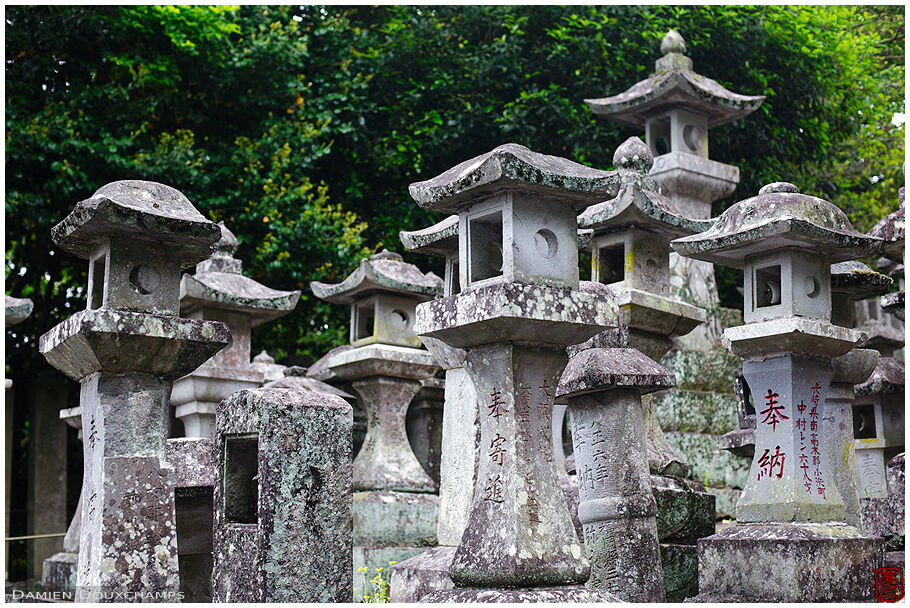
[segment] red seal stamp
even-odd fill
[[[876,593],[875,597],[876,601],[887,602],[896,602],[904,597],[904,585],[903,572],[902,568],[880,568],[875,571],[875,585]]]

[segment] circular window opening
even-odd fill
[[[396,309],[391,312],[389,318],[392,329],[396,331],[403,331],[408,327],[409,319],[408,315],[403,310]]]
[[[133,268],[130,273],[129,277],[129,281],[133,289],[141,295],[147,295],[157,290],[160,284],[160,275],[157,270],[149,266],[140,265]]]
[[[542,257],[546,259],[551,259],[557,254],[558,248],[557,236],[551,231],[545,228],[537,231],[534,238],[536,252]]]

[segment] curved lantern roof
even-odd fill
[[[881,254],[891,260],[902,262],[904,257],[905,229],[904,186],[899,191],[900,206],[898,210],[890,214],[881,220],[869,231],[868,235],[882,239],[880,250]]]
[[[641,128],[645,125],[646,118],[672,107],[678,107],[706,116],[709,127],[717,126],[743,117],[755,111],[764,100],[765,96],[750,96],[733,93],[714,80],[693,72],[691,59],[684,55],[686,43],[676,30],[670,30],[661,44],[661,50],[664,56],[657,60],[655,72],[648,78],[637,83],[624,92],[610,97],[583,100],[595,114],[607,117],[621,123]]]
[[[828,201],[800,193],[794,185],[782,182],[765,185],[757,196],[736,203],[721,214],[711,228],[702,233],[673,240],[671,245],[680,255],[742,269],[746,257],[783,248],[794,247],[827,254],[832,263],[866,257],[880,240],[855,231],[844,212]]]
[[[562,201],[580,210],[605,199],[616,196],[620,180],[615,172],[598,170],[563,158],[534,152],[519,144],[505,144],[491,151],[461,163],[430,180],[412,183],[408,191],[420,207],[433,211],[449,213],[457,213],[472,203],[501,192],[520,191],[532,193],[544,198]]]
[[[458,253],[459,220],[457,215],[451,215],[441,221],[424,229],[413,231],[399,231],[399,239],[407,250],[425,254],[446,257]]]
[[[338,388],[312,377],[307,377],[307,368],[298,366],[291,366],[284,370],[284,378],[280,379],[264,384],[262,388],[285,388],[309,391],[326,393],[338,396],[352,403],[356,400],[356,397]]]
[[[443,282],[441,278],[431,272],[425,274],[412,264],[406,263],[399,254],[384,250],[370,258],[362,259],[357,269],[340,283],[330,284],[313,281],[310,286],[315,296],[330,303],[349,304],[375,293],[386,293],[412,296],[421,301],[430,300],[442,293]]]
[[[287,314],[295,308],[301,291],[281,291],[269,288],[241,274],[242,262],[232,257],[237,248],[237,239],[222,221],[218,223],[223,236],[215,245],[215,253],[210,259],[198,264],[194,275],[184,274],[181,279],[180,290],[181,313],[185,315],[200,308],[228,310],[245,313],[249,316],[253,327]]]
[[[25,298],[16,298],[5,294],[5,323],[7,327],[11,326],[24,320],[31,315],[33,308],[33,304],[32,300]]]
[[[653,165],[653,155],[648,146],[637,137],[630,137],[615,150],[613,161],[623,183],[616,197],[591,206],[578,217],[578,225],[582,228],[593,228],[596,233],[614,232],[630,227],[636,227],[656,233],[669,240],[703,231],[713,225],[713,220],[699,221],[683,217],[669,198],[659,193],[659,186],[647,175]]]
[[[79,202],[71,213],[52,229],[52,239],[61,248],[81,258],[89,258],[99,246],[112,237],[118,236],[159,242],[175,246],[174,255],[184,269],[210,257],[212,244],[219,238],[219,229],[214,223],[204,217],[180,191],[156,182],[137,180],[111,182],[97,190],[89,199]]]
[[[875,271],[865,264],[855,261],[847,261],[831,265],[831,288],[832,292],[847,294],[852,300],[862,300],[887,293],[888,289],[893,282],[891,278]]]

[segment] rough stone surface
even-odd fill
[[[905,392],[905,362],[891,357],[880,357],[872,374],[868,379],[855,387],[856,395],[880,395]]]
[[[458,213],[471,204],[507,189],[537,194],[545,198],[558,198],[570,203],[578,210],[616,195],[619,180],[616,173],[598,170],[558,157],[536,153],[519,144],[506,144],[466,161],[427,181],[413,183],[409,187],[410,194],[422,208],[437,212]]]
[[[669,431],[665,433],[667,440],[674,450],[680,453],[685,454],[692,469],[692,477],[696,479],[710,487],[728,487],[741,489],[745,486],[751,460],[746,460],[720,449],[717,444],[717,437],[711,434]]]
[[[39,338],[39,350],[47,359],[49,363],[72,379],[79,380],[99,371],[124,374],[134,372],[150,373],[172,381],[194,370],[200,360],[204,361],[231,342],[230,332],[227,326],[219,322],[193,320],[115,310],[100,309],[79,311]]]
[[[883,295],[880,300],[882,310],[893,315],[902,321],[904,321],[905,300],[905,291],[900,291]]]
[[[7,327],[14,325],[26,319],[31,313],[33,309],[33,302],[29,299],[15,298],[5,294],[5,323]]]
[[[304,368],[296,366],[283,369],[283,377],[264,384],[262,388],[285,388],[325,393],[331,394],[340,397],[353,404],[356,397],[349,393],[329,384],[304,375],[308,371]]]
[[[381,547],[390,546],[427,547],[436,545],[436,527],[437,497],[432,494],[421,494],[413,492],[375,491],[353,493],[354,543],[359,546]]]
[[[618,598],[604,591],[579,587],[537,587],[500,590],[476,589],[454,589],[438,591],[423,597],[420,603],[558,603],[605,603],[620,602]]]
[[[215,518],[213,588],[216,601],[345,602],[352,598],[351,406],[336,396],[308,391],[264,389],[239,391],[221,403],[217,414],[218,480],[215,486]]]
[[[904,187],[900,187],[899,192],[900,208],[881,220],[869,231],[869,235],[883,240],[880,249],[881,254],[893,260],[902,262],[904,257],[905,227]]]
[[[711,537],[699,540],[699,590],[703,600],[710,601],[729,596],[738,596],[748,601],[797,602],[866,601],[873,599],[874,583],[874,570],[882,566],[882,540],[863,536],[855,528],[842,524],[790,524],[769,525],[735,525]],[[818,567],[828,563],[834,567]],[[759,572],[760,576],[748,576]]]
[[[279,380],[285,377],[284,370],[287,369],[287,366],[276,363],[274,358],[264,350],[253,358],[251,365],[252,368],[263,375],[265,382],[271,382]]]
[[[901,453],[890,460],[886,466],[888,493],[886,498],[864,498],[860,501],[863,526],[870,534],[887,539],[887,548],[891,550],[904,548],[905,523],[905,454]]]
[[[457,253],[458,247],[458,237],[459,223],[457,215],[451,215],[443,220],[425,229],[414,231],[400,231],[399,236],[404,247],[410,251],[432,255],[447,257],[453,252]]]
[[[588,373],[596,366],[610,360],[608,349],[593,349],[575,354],[564,374],[558,392],[567,394],[571,416],[579,492],[578,516],[584,530],[585,551],[592,568],[588,586],[608,591],[627,601],[664,601],[664,591],[655,518],[657,506],[651,491],[640,393],[654,385],[666,384],[667,372],[633,349],[617,356],[608,372],[631,365],[638,369],[615,376]],[[628,361],[628,353],[633,353],[647,365],[633,366],[641,361]]]
[[[690,544],[660,543],[661,564],[662,568],[667,602],[681,602],[685,599],[698,595],[698,555],[697,546]]]
[[[418,602],[425,596],[435,591],[455,588],[449,576],[448,571],[455,553],[455,546],[441,546],[429,550],[390,567],[391,575],[389,594],[390,602],[395,603],[405,603]]]

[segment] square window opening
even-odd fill
[[[357,304],[355,308],[355,332],[354,341],[372,337],[375,330],[375,323],[374,302],[372,301]]]
[[[775,306],[781,304],[781,269],[780,265],[776,265],[755,270],[754,292],[755,308],[761,308]]]
[[[869,405],[855,407],[853,411],[854,435],[854,439],[872,439],[876,438],[876,430],[874,406]]]
[[[620,282],[625,279],[625,244],[619,244],[600,248],[599,250],[598,281],[604,284],[611,284]]]
[[[105,255],[102,255],[92,261],[91,291],[89,305],[89,309],[97,309],[102,308],[104,291],[105,271]]]
[[[469,284],[503,275],[503,220],[502,211],[497,211],[480,217],[469,219],[469,245],[470,251]]]
[[[255,524],[258,520],[258,435],[239,437],[225,437],[224,471],[222,492],[225,521],[230,523]]]

